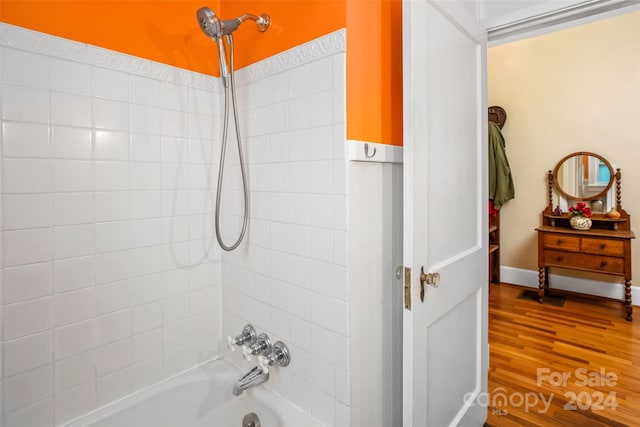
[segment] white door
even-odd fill
[[[486,34],[476,22],[477,8],[473,1],[405,0],[403,4],[404,134],[404,265],[411,268],[411,308],[403,311],[403,426],[438,427],[453,425],[483,426],[488,409],[475,400],[486,401],[488,364],[487,307],[487,199],[486,172],[487,151],[486,98]],[[440,273],[439,288],[425,285],[423,303],[420,298],[420,268],[426,273]]]

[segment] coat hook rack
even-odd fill
[[[365,157],[370,159],[374,157],[377,151],[377,147],[373,147],[373,150],[371,154],[369,156],[369,147],[368,143],[365,143],[364,148]]]

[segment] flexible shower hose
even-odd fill
[[[249,194],[243,155],[239,125],[236,96],[234,74],[234,48],[232,35],[226,35],[229,46],[230,54],[230,84],[225,84],[225,108],[223,130],[220,155],[216,198],[215,213],[215,231],[217,240],[221,248],[226,251],[232,251],[238,247],[242,241],[246,232],[248,221],[249,199]],[[224,172],[226,147],[228,136],[229,106],[229,94],[231,94],[239,160],[243,186],[244,206],[242,229],[238,238],[232,245],[228,246],[223,242],[220,230],[220,211],[222,187]]]

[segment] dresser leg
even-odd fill
[[[545,268],[540,267],[542,268],[539,268],[539,279],[538,298],[538,302],[541,303],[543,302],[545,290],[545,276],[546,278],[545,272]]]
[[[626,279],[625,284],[625,302],[626,320],[631,322],[632,318],[632,313],[631,292],[631,281]]]
[[[545,292],[549,287],[549,267],[544,267],[544,284]]]

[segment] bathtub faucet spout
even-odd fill
[[[257,366],[247,373],[236,382],[233,387],[233,394],[236,396],[242,395],[243,391],[251,387],[261,384],[269,379],[269,373],[260,367]]]

